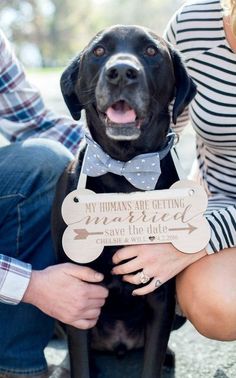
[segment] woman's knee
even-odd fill
[[[221,252],[217,255],[207,256],[188,268],[178,276],[176,281],[177,287],[177,294],[179,303],[183,311],[186,316],[200,333],[209,338],[220,340],[236,340],[236,277],[235,273],[236,265],[236,248],[232,248]]]

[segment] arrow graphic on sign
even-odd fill
[[[74,240],[80,240],[87,239],[88,236],[93,235],[103,235],[103,232],[89,232],[85,229],[75,229],[73,230],[76,234],[76,237],[75,235]]]
[[[189,234],[198,229],[196,228],[198,227],[195,227],[188,223],[188,227],[176,228],[170,228],[169,231],[185,231],[187,230]]]

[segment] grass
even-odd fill
[[[63,71],[65,67],[43,67],[45,68],[39,67],[28,67],[27,69],[26,67],[26,72],[30,74],[45,75],[55,73],[61,73]]]

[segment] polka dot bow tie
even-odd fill
[[[102,149],[90,136],[86,135],[87,147],[84,159],[82,171],[86,175],[94,177],[103,175],[109,172],[122,176],[123,176],[135,187],[142,190],[153,190],[155,187],[161,173],[160,160],[164,158],[173,146],[175,134],[169,132],[166,146],[161,150],[155,153],[141,154],[126,162],[124,162],[113,159],[106,153]]]

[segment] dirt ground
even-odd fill
[[[188,321],[179,331],[172,332],[169,345],[176,355],[176,366],[175,370],[164,370],[162,378],[236,378],[236,342],[220,342],[208,339],[200,335]],[[48,362],[54,364],[59,364],[64,360],[63,366],[68,368],[69,364],[65,359],[67,354],[67,345],[65,341],[52,341],[46,349],[46,354]]]

